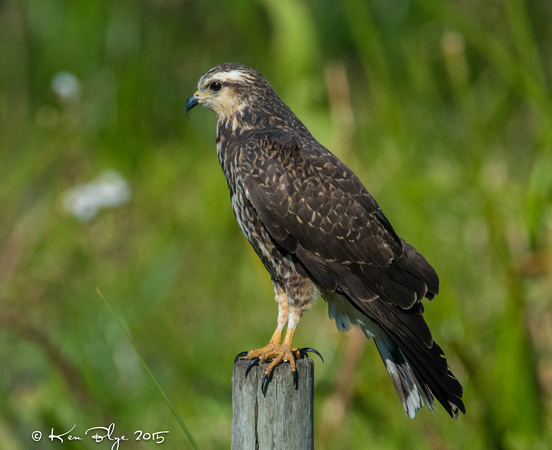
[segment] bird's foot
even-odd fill
[[[275,367],[285,361],[289,362],[294,382],[295,389],[298,389],[298,378],[295,360],[307,357],[309,352],[316,354],[324,361],[320,353],[314,349],[310,348],[292,348],[284,342],[280,344],[270,342],[266,347],[246,352],[242,352],[237,355],[234,362],[240,359],[250,360],[250,362],[246,370],[246,377],[253,366],[266,362],[270,362],[266,368],[261,383],[261,390],[265,396],[266,392]]]

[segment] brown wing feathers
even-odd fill
[[[268,135],[258,135],[248,144],[255,148],[255,157],[248,151],[242,153],[242,171],[249,196],[265,227],[278,245],[295,256],[298,262],[326,289],[340,291],[361,311],[380,326],[405,355],[413,371],[422,381],[423,396],[430,399],[432,392],[454,418],[457,414],[456,404],[463,412],[462,387],[452,375],[440,347],[434,343],[429,329],[421,314],[423,310],[422,300],[424,296],[432,299],[438,292],[439,283],[437,274],[427,262],[410,244],[399,238],[378,205],[350,170],[333,155],[321,147],[318,155],[312,149],[308,151],[294,144],[276,142]],[[263,158],[267,151],[272,153]]]
[[[390,225],[376,203],[366,191],[362,196],[357,191],[351,194],[342,189],[330,174],[322,174],[303,158],[296,148],[288,146],[279,146],[263,135],[254,141],[255,152],[243,152],[241,164],[248,195],[267,230],[279,245],[292,254],[296,253],[298,244],[302,245],[301,255],[308,260],[307,251],[320,258],[310,257],[311,263],[319,268],[314,271],[329,273],[338,271],[333,264],[341,266],[338,272],[345,268],[352,273],[347,279],[360,278],[366,289],[372,290],[369,295],[362,295],[361,298],[372,298],[374,293],[404,309],[410,308],[424,297],[429,290],[419,269],[413,268],[406,258],[402,241],[389,232]],[[438,285],[435,272],[423,259],[429,269],[431,285],[436,292]],[[263,150],[275,152],[268,158],[262,158]],[[278,164],[270,163],[276,158],[280,159]]]

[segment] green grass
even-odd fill
[[[373,344],[362,347],[356,364],[348,352],[356,341],[349,335],[338,335],[321,301],[304,317],[296,335],[297,344],[316,347],[327,361],[315,367],[315,441],[318,449],[363,448],[368,441],[375,448],[549,448],[552,425],[552,302],[552,99],[551,92],[552,8],[545,0],[485,2],[423,0],[407,1],[222,2],[164,0],[127,3],[101,1],[11,0],[0,8],[0,323],[0,436],[0,449],[55,448],[46,438],[33,445],[31,432],[75,428],[78,432],[115,423],[119,433],[168,430],[164,448],[193,448],[177,417],[181,417],[200,449],[230,447],[232,360],[239,351],[265,344],[274,329],[277,313],[270,280],[236,225],[214,147],[214,113],[196,108],[187,121],[182,108],[201,74],[219,62],[238,61],[259,69],[320,141],[352,167],[378,201],[400,235],[424,253],[441,277],[441,293],[426,309],[426,317],[453,370],[464,386],[467,414],[454,423],[441,408],[434,415],[424,410],[412,421],[405,416]],[[129,204],[101,211],[92,221],[80,222],[63,211],[63,192],[77,184],[91,181],[108,168],[121,172],[133,191]],[[50,90],[51,79],[62,70],[78,76],[82,94],[65,103]],[[354,363],[343,421],[331,414],[337,383],[349,365]],[[119,326],[89,283],[99,285],[141,357],[129,346]],[[76,445],[65,441],[63,448],[98,448],[87,440]],[[152,448],[153,443],[132,441],[125,448]],[[170,412],[163,391],[177,414]]]
[[[150,379],[157,389],[159,393],[164,400],[190,442],[194,449],[198,449],[199,448],[184,421],[160,385],[155,376],[151,371],[147,363],[145,362],[130,335],[112,309],[109,303],[105,298],[98,287],[96,287],[96,291],[111,315],[118,325],[121,331],[134,351],[136,355]]]

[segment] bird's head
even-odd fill
[[[200,104],[214,111],[220,120],[229,118],[241,113],[251,105],[254,99],[261,97],[266,99],[266,93],[274,93],[273,89],[263,76],[255,70],[242,64],[232,63],[224,63],[211,69],[202,76],[198,83],[198,90],[186,100],[185,108],[186,116],[190,109]]]

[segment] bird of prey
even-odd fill
[[[466,409],[461,399],[463,389],[449,368],[442,349],[435,343],[423,316],[422,298],[431,300],[438,294],[439,279],[434,269],[418,251],[398,235],[374,199],[351,169],[318,142],[258,71],[238,63],[224,63],[209,70],[199,79],[197,92],[186,100],[185,113],[200,103],[217,114],[216,149],[230,192],[232,208],[240,228],[271,276],[278,308],[277,328],[266,347],[237,355],[253,363],[269,362],[263,380],[269,379],[275,366],[287,360],[296,381],[295,360],[314,350],[293,348],[292,339],[302,316],[320,296],[327,302],[330,315],[341,332],[358,325],[368,338],[373,338],[407,415],[412,418],[424,404],[434,412],[434,396],[454,419]]]

